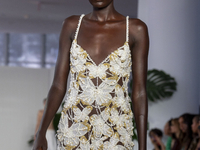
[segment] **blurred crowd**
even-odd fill
[[[164,130],[164,134],[168,137],[166,143],[163,143],[162,139],[163,135],[162,131],[160,129],[156,128],[150,130],[149,133],[149,137],[154,147],[154,150],[200,150],[200,115],[197,115],[186,113],[177,118],[173,118],[168,121],[165,125]]]

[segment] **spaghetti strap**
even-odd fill
[[[76,41],[78,34],[81,22],[82,22],[82,18],[86,15],[84,14],[82,14],[79,19],[79,20],[75,34],[74,40]]]
[[[129,40],[129,16],[127,16],[126,19],[126,41],[128,44]]]

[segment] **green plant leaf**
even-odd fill
[[[177,82],[176,84],[175,78],[171,77],[170,75],[165,73],[165,72],[161,70],[151,69],[153,70],[148,70],[147,75],[147,94],[148,100],[153,101],[155,101],[160,100],[164,98],[171,97],[176,90]]]

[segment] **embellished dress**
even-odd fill
[[[131,54],[128,42],[129,24],[129,16],[126,17],[126,40],[123,46],[120,47],[107,56],[98,66],[91,58],[87,51],[77,44],[77,37],[84,13],[80,17],[78,25],[76,30],[75,37],[72,43],[70,51],[70,86],[68,91],[63,109],[61,113],[61,118],[59,122],[57,133],[58,143],[57,150],[110,150],[108,149],[117,150],[132,150],[134,145],[132,140],[133,130],[133,122],[132,124],[133,115],[130,104],[130,98],[128,94],[128,83],[131,70],[132,61],[131,60]]]

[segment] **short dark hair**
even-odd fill
[[[155,129],[151,129],[149,133],[149,137],[151,133],[153,133],[157,135],[157,136],[162,138],[163,134],[161,130],[157,128],[153,128]]]

